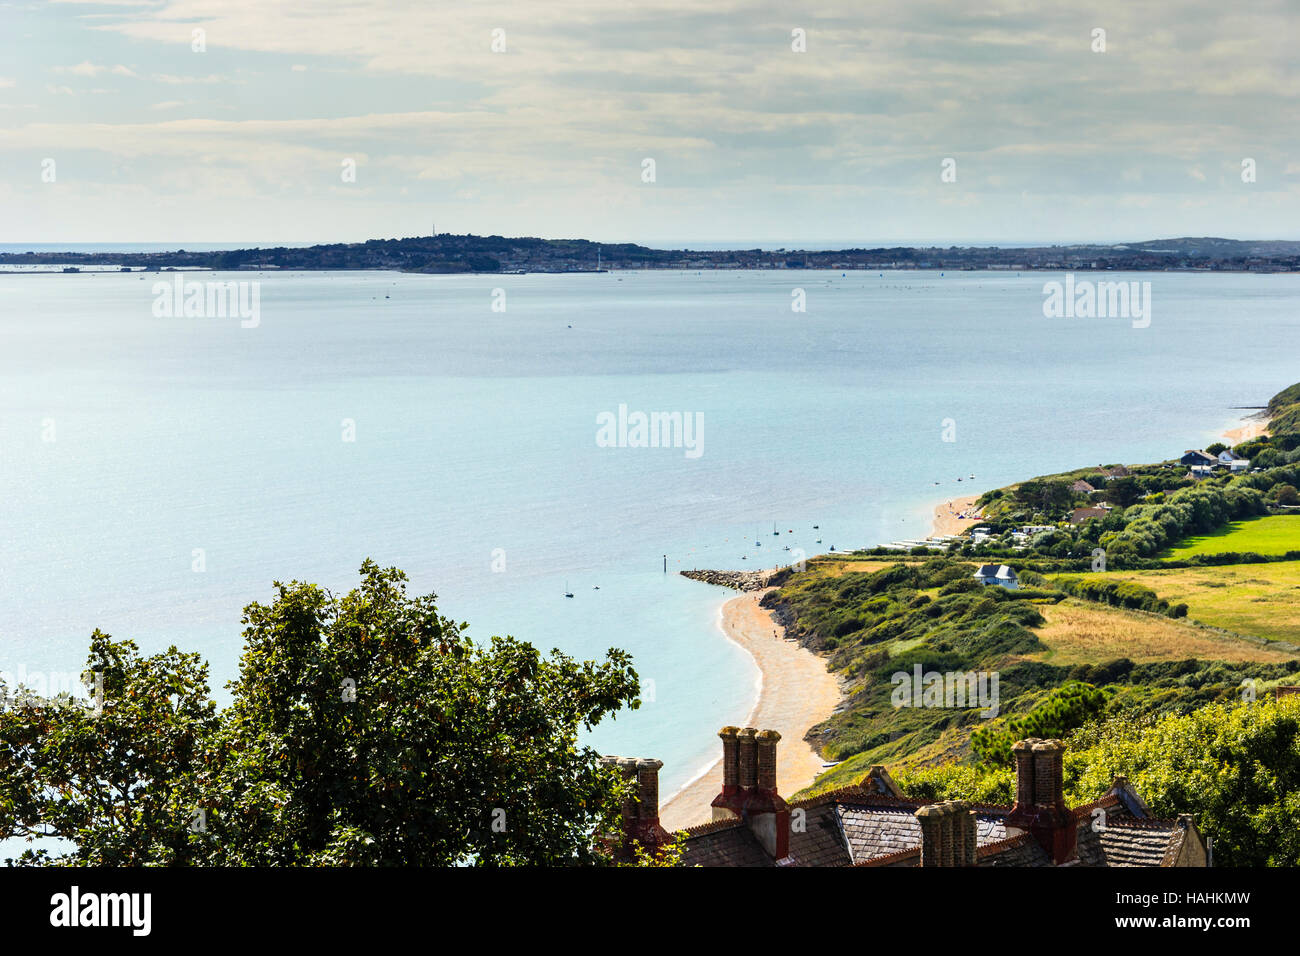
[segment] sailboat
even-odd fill
[[[569,588],[568,584],[566,579],[565,594],[563,595],[567,598],[573,598],[574,595]]]
[[[776,524],[774,521],[773,535],[779,535],[780,532],[777,529]]]

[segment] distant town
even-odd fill
[[[392,270],[420,273],[574,273],[625,270],[746,270],[1000,270],[1275,272],[1300,272],[1300,241],[1185,238],[1107,245],[1069,245],[1030,247],[894,247],[805,250],[792,249],[666,250],[628,243],[608,244],[593,241],[444,234],[430,236],[296,247],[234,249],[222,251],[116,252],[29,252],[0,254],[0,265],[10,272],[19,270],[76,272],[84,269],[138,271],[189,270]]]

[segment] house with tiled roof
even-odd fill
[[[977,568],[971,577],[986,585],[998,585],[1008,589],[1018,589],[1018,577],[1015,570],[1006,565],[998,565],[986,564]]]
[[[1125,778],[1117,778],[1106,795],[1090,804],[1068,808],[1063,795],[1062,741],[1030,738],[1012,746],[1016,762],[1016,800],[1011,806],[952,801],[936,803],[906,798],[883,766],[875,766],[855,785],[788,804],[776,791],[776,732],[726,726],[719,734],[723,742],[723,786],[712,805],[713,819],[685,830],[683,864],[708,867],[832,866],[887,867],[942,866],[1020,867],[1083,866],[1134,866],[1203,867],[1209,865],[1208,847],[1188,815],[1174,820],[1156,819]],[[639,803],[624,808],[625,833],[641,833],[643,845],[654,846],[670,839],[658,825],[657,782],[652,782]]]

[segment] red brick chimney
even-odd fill
[[[976,865],[977,855],[977,825],[975,815],[966,801],[946,801],[919,808],[915,814],[921,827],[921,867],[939,866],[950,867]]]
[[[602,757],[602,763],[617,767],[625,780],[633,784],[622,805],[622,839],[613,839],[611,848],[616,859],[623,861],[634,859],[636,845],[652,851],[672,841],[672,836],[660,825],[658,802],[658,773],[663,761],[643,758]]]
[[[739,783],[739,754],[738,727],[726,726],[719,731],[718,736],[723,740],[723,784],[721,792],[712,801],[712,817],[714,821],[740,817],[744,802]]]
[[[745,799],[743,815],[749,828],[771,857],[778,861],[789,856],[790,808],[777,791],[776,748],[781,736],[776,730],[763,730],[753,737],[756,753],[755,784]]]
[[[719,735],[723,742],[723,790],[712,800],[713,820],[741,818],[769,854],[778,861],[789,856],[790,808],[777,791],[777,761],[776,748],[781,736],[774,730],[757,731],[754,727],[738,728],[728,726],[721,729]]]
[[[1066,807],[1063,789],[1063,754],[1066,746],[1058,739],[1040,740],[1035,737],[1013,743],[1012,749],[1017,763],[1017,784],[1016,801],[1006,822],[1007,827],[1030,831],[1058,866],[1074,857],[1076,849],[1077,826],[1072,813]]]

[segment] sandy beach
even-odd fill
[[[787,798],[812,783],[821,771],[823,760],[802,738],[809,729],[829,717],[842,699],[838,681],[826,668],[826,661],[808,650],[784,639],[784,631],[758,603],[765,591],[746,593],[727,602],[722,609],[722,626],[727,636],[753,655],[762,675],[758,701],[750,715],[736,715],[735,725],[777,730],[781,735],[777,753],[778,791]],[[669,831],[711,821],[710,803],[721,789],[721,741],[716,741],[718,760],[701,776],[661,806],[661,822]]]
[[[979,499],[977,495],[954,498],[935,507],[931,535],[935,537],[949,535],[957,535],[980,523],[981,517],[958,517],[962,514],[973,514],[975,502]]]
[[[1232,446],[1267,434],[1267,418],[1261,418],[1257,415],[1252,415],[1242,420],[1238,426],[1224,431],[1220,439]]]

